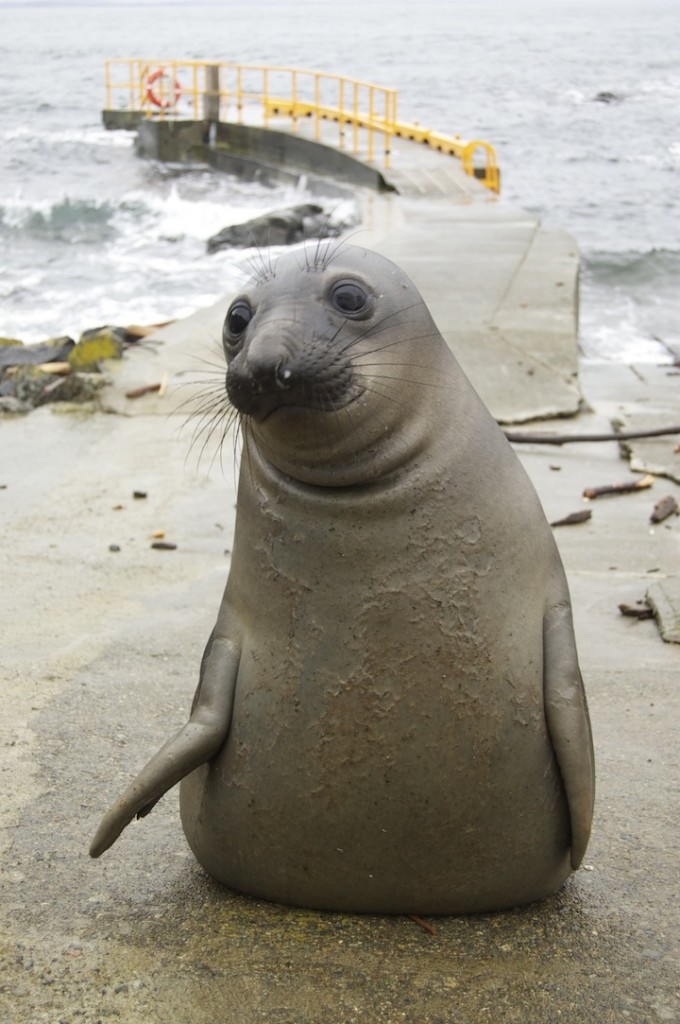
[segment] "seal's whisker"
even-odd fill
[[[372,384],[366,384],[363,389],[364,393],[373,394],[395,404],[401,404],[403,400],[401,397],[397,397],[384,391],[382,391],[377,387]]]
[[[402,368],[430,369],[426,364],[420,364],[404,361],[390,361],[390,362],[378,360],[365,362],[360,356],[353,365],[356,367],[367,368],[374,367],[385,368],[383,367]]]
[[[326,235],[326,231],[329,227],[332,213],[328,212],[319,235],[317,238],[313,263],[314,268],[317,270],[321,261],[320,254],[321,246],[322,242],[329,243],[332,236],[330,234]]]
[[[223,394],[207,397],[188,417],[185,425],[198,419],[198,423],[194,423],[194,435],[198,434],[206,418],[213,415],[219,411],[225,411],[229,408]]]
[[[224,355],[221,343],[218,348],[216,345],[216,352],[214,353],[216,361],[209,360],[203,356],[193,356],[193,362],[200,363],[209,368],[218,368],[224,366]],[[189,370],[188,368],[184,373],[195,372],[208,372],[197,367],[192,366]]]
[[[191,372],[195,373],[199,373],[203,375],[202,379],[193,378],[185,380],[173,382],[173,387],[178,390],[193,387],[219,386],[220,382],[223,386],[224,376],[224,367],[219,370],[216,368],[212,370],[196,370]]]
[[[189,422],[204,412],[220,402],[224,396],[224,391],[223,386],[219,388],[215,386],[190,396],[177,407],[175,412],[180,413],[186,412],[186,419],[181,429]]]
[[[226,422],[223,439],[229,429],[231,423],[227,409],[223,407],[215,410],[212,416],[208,418],[201,428],[193,435],[189,450],[190,452],[194,450],[195,446],[202,437],[203,439],[199,453],[197,463],[200,466],[202,459],[209,444],[215,432],[221,424]],[[211,468],[214,461],[215,455],[211,461]]]
[[[267,254],[266,258],[262,248],[256,244],[253,235],[253,247],[256,253],[245,260],[246,264],[250,269],[253,280],[255,284],[263,284],[275,278],[275,263],[272,262],[271,245],[267,246]]]
[[[356,373],[357,378],[362,381],[394,381],[394,382],[433,388],[438,389],[445,388],[444,384],[434,381],[419,380],[413,377],[397,376],[391,376],[387,374],[377,373],[364,374]]]
[[[394,325],[389,323],[393,318],[420,306],[424,304],[420,302],[399,309],[382,317],[378,322],[372,325],[355,337],[350,339],[347,343],[343,351],[348,351],[359,344],[367,338],[375,336],[383,331],[393,329]],[[411,339],[403,338],[399,342],[405,342]],[[342,327],[347,326],[349,329],[349,324],[343,324]]]
[[[278,260],[273,258],[271,246],[269,246],[267,256],[268,262],[269,276],[269,280],[274,280],[276,276],[276,272]]]
[[[205,397],[199,404],[185,403],[176,410],[179,413],[185,413],[185,418],[179,429],[180,436],[190,424],[192,424],[192,438],[200,428],[206,417],[211,415],[222,406],[221,396],[214,395]]]
[[[197,394],[192,396],[180,406],[178,410],[188,410],[188,414],[182,429],[191,422],[194,422],[194,437],[199,433],[206,419],[218,412],[227,412],[231,407],[228,401],[224,388],[215,385],[205,388]]]
[[[251,456],[251,443],[254,448],[257,448],[257,440],[248,417],[242,415],[241,420],[243,431],[243,442],[242,451],[244,455],[251,486],[255,487],[253,467]]]
[[[229,432],[236,421],[238,431],[238,417],[235,410],[230,407],[220,439],[212,457],[209,468],[209,472],[211,471],[219,454],[220,471],[223,477],[225,477],[223,458],[224,443]],[[213,430],[206,440],[206,445],[211,438]],[[219,425],[219,420],[218,422],[215,426]]]
[[[192,379],[178,383],[177,390],[181,388],[185,390],[193,386],[199,394],[208,393],[212,391],[224,390],[224,381],[225,375],[223,370],[220,374],[214,372],[208,375],[206,370],[206,377],[202,379]]]
[[[222,476],[226,477],[223,460],[224,448],[225,442],[230,431],[234,438],[233,459],[232,464],[236,473],[238,460],[237,447],[237,443],[240,427],[240,416],[234,408],[230,407],[226,416],[222,419],[223,429],[217,446],[211,460],[210,467],[212,469],[218,456]],[[221,424],[219,418],[215,424],[214,428],[210,433],[206,439],[206,444],[209,442],[215,429]],[[236,485],[236,476],[233,481]]]
[[[232,434],[232,452],[233,484],[235,491],[238,491],[238,475],[240,467],[240,453],[242,453],[245,446],[244,440],[245,434],[245,430],[244,417],[234,408],[234,416],[235,428]]]
[[[357,229],[346,236],[339,239],[329,239],[323,259],[319,269],[325,271],[338,257],[342,252],[343,248],[350,244],[352,238],[353,238],[363,230],[360,226]]]
[[[377,354],[391,348],[404,344],[421,341],[425,341],[431,338],[440,337],[439,332],[432,332],[425,334],[412,336],[407,339],[401,338],[381,344],[376,347],[360,353],[360,357]]]

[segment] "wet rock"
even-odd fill
[[[35,344],[24,345],[11,339],[4,339],[0,344],[0,371],[9,367],[66,361],[76,343],[69,337],[63,336]]]
[[[41,364],[40,366],[26,365],[16,367],[0,381],[0,395],[4,411],[27,411],[31,408],[53,402],[68,402],[82,404],[93,400],[105,382],[100,375],[70,373],[66,376],[49,372],[49,364]]]
[[[66,377],[53,377],[43,391],[41,398],[36,404],[41,405],[54,402],[65,402],[80,405],[93,401],[106,382],[102,377],[96,374],[72,374]]]
[[[309,239],[335,237],[341,233],[341,227],[330,222],[329,216],[322,207],[314,204],[302,204],[269,213],[239,224],[228,226],[207,240],[207,252],[213,253],[225,248],[265,247],[295,244]]]
[[[21,401],[17,398],[8,394],[7,396],[0,396],[0,415],[22,415],[31,411],[32,407],[30,404]]]
[[[105,326],[82,332],[78,342],[68,354],[68,361],[74,370],[97,372],[101,369],[101,363],[107,359],[121,359],[125,340],[125,331],[121,328],[109,326]]]
[[[617,103],[621,102],[621,97],[613,92],[605,90],[597,93],[593,98],[594,102],[598,102],[608,104]]]
[[[12,397],[27,407],[34,407],[41,403],[43,394],[47,386],[60,378],[32,365],[28,364],[15,367],[11,373],[6,373],[0,384],[0,395],[4,398]]]

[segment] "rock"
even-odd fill
[[[102,361],[108,359],[121,359],[124,343],[124,330],[109,325],[82,332],[78,342],[68,355],[68,361],[73,369],[81,371],[98,372]]]
[[[9,367],[27,365],[38,365],[43,363],[62,362],[68,359],[70,352],[74,349],[75,343],[70,337],[62,336],[36,344],[26,345],[10,340],[0,344],[0,370]]]
[[[15,368],[14,372],[5,375],[0,385],[0,394],[4,397],[12,397],[16,399],[27,407],[34,407],[42,403],[42,396],[49,384],[60,379],[31,364],[26,364]]]
[[[322,207],[314,204],[303,204],[269,213],[239,224],[228,226],[207,240],[207,252],[213,253],[225,248],[238,248],[265,247],[295,244],[313,238],[322,238],[335,237],[341,233],[341,227],[330,222],[329,215],[325,213]]]
[[[100,374],[71,373],[67,376],[49,372],[49,364],[39,366],[26,365],[17,367],[0,382],[0,398],[5,402],[12,399],[9,403],[10,409],[17,400],[23,408],[15,411],[26,411],[31,408],[54,402],[86,403],[92,401],[106,381]]]
[[[0,396],[0,415],[22,415],[31,411],[32,406],[19,400],[19,399],[13,396]]]
[[[49,403],[63,402],[80,405],[90,402],[96,398],[99,391],[107,381],[99,374],[76,373],[66,377],[52,377],[50,381],[45,387],[40,398],[35,404],[42,405]]]
[[[608,104],[621,102],[621,97],[610,91],[601,91],[593,97],[594,102],[598,102]]]
[[[658,523],[662,522],[673,514],[678,514],[678,503],[673,495],[669,495],[656,502],[650,517],[651,522]]]

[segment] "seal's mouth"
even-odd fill
[[[226,389],[229,400],[238,412],[261,423],[278,411],[292,409],[322,412],[335,412],[351,404],[364,390],[356,381],[350,365],[335,366],[332,373],[296,374],[291,369],[282,369],[280,365],[265,372],[261,368],[256,372],[244,372],[233,362],[226,375]]]
[[[254,419],[260,424],[268,420],[278,413],[295,412],[319,412],[324,415],[347,409],[357,401],[364,393],[365,388],[357,387],[355,391],[341,401],[332,402],[327,400],[323,405],[316,403],[297,404],[292,402],[280,403],[274,405],[262,414],[244,413]]]

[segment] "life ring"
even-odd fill
[[[169,79],[172,77],[162,68],[158,68],[147,77],[146,82],[146,99],[155,106],[162,110],[166,110],[176,105],[180,98],[181,94],[181,85],[175,78],[174,82],[174,87],[172,95],[163,95],[163,88],[162,83],[164,79]],[[161,82],[160,95],[154,88],[155,82]]]

